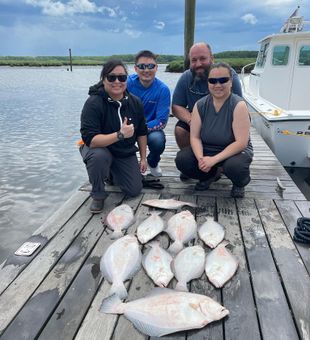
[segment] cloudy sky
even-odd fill
[[[8,56],[67,55],[69,47],[74,55],[94,55],[131,54],[143,49],[149,49],[159,54],[183,54],[184,8],[184,0],[0,0],[0,56]],[[215,52],[230,50],[258,50],[257,40],[269,34],[278,32],[286,18],[296,9],[297,5],[301,6],[300,13],[305,19],[310,20],[310,0],[218,0],[214,1],[196,0],[196,18],[195,41],[208,41]]]

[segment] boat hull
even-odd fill
[[[276,120],[274,121],[267,119],[263,114],[256,112],[251,113],[252,119],[252,124],[268,145],[284,167],[303,167],[310,168],[310,120]]]

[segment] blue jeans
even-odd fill
[[[147,143],[149,151],[147,158],[148,163],[150,167],[155,168],[158,164],[160,160],[160,155],[164,152],[166,140],[163,130],[159,130],[157,131],[153,131],[148,133],[147,138]]]

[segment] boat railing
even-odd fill
[[[250,63],[244,66],[243,67],[241,71],[241,80],[243,87],[244,90],[245,88],[244,80],[245,70],[249,67],[255,65],[256,62],[251,62],[253,63]]]

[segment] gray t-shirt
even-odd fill
[[[209,94],[207,79],[195,81],[193,74],[191,70],[186,70],[181,76],[178,81],[175,89],[173,93],[172,105],[178,105],[188,109],[191,113],[196,102],[203,97]],[[237,73],[232,69],[232,92],[242,97],[242,91],[240,81]]]
[[[212,156],[224,150],[227,146],[235,141],[235,139],[232,127],[233,119],[233,113],[236,106],[243,99],[237,95],[231,94],[229,98],[225,102],[219,111],[220,112],[216,112],[212,98],[209,94],[197,102],[197,108],[202,122],[200,135],[203,146],[204,154]],[[253,154],[253,150],[250,139],[247,147],[244,151],[248,153],[251,158]]]

